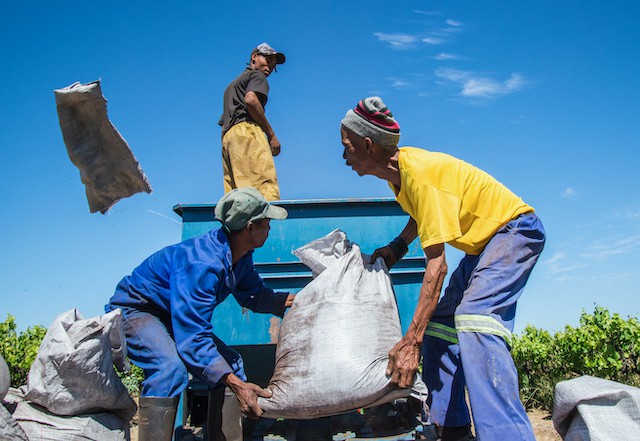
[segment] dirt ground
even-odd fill
[[[533,427],[536,438],[537,441],[561,441],[562,439],[556,430],[555,430],[551,416],[548,412],[537,410],[528,412],[528,416]]]
[[[527,413],[532,425],[537,441],[562,441],[562,439],[555,429],[550,414],[546,412],[538,410],[534,410]],[[131,441],[138,441],[138,437],[137,414],[132,421],[131,430]]]

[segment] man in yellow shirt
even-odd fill
[[[544,246],[545,231],[533,209],[497,180],[482,170],[449,155],[411,147],[398,147],[400,128],[392,114],[379,97],[369,97],[359,102],[355,109],[349,110],[340,124],[345,163],[360,175],[372,175],[388,181],[400,206],[411,216],[405,228],[390,244],[375,251],[372,258],[382,257],[389,268],[403,257],[412,241],[418,236],[427,258],[427,264],[418,302],[412,321],[406,333],[389,353],[388,373],[401,388],[409,386],[418,367],[421,349],[424,355],[423,378],[430,391],[430,416],[442,441],[472,440],[469,411],[466,404],[464,387],[467,386],[477,436],[483,440],[535,440],[532,428],[520,399],[517,372],[510,354],[510,346],[517,301]],[[439,298],[448,269],[445,257],[445,243],[467,253],[451,276],[443,297]]]

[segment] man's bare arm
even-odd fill
[[[426,328],[436,307],[447,271],[447,267],[443,243],[424,248],[428,259],[418,302],[412,321],[406,333],[389,353],[389,361],[387,369],[387,375],[391,375],[391,382],[403,388],[413,385],[414,375],[419,366],[420,349]]]
[[[277,137],[266,116],[264,108],[256,93],[252,91],[248,91],[245,96],[245,102],[248,112],[256,123],[260,126],[267,136],[273,156],[277,156],[280,152],[281,146]]]

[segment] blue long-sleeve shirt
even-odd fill
[[[234,371],[220,354],[213,339],[212,313],[216,306],[232,294],[240,305],[258,313],[270,313],[283,317],[288,293],[276,293],[266,286],[254,268],[251,250],[233,266],[228,237],[222,229],[214,229],[205,234],[162,249],[149,257],[130,274],[122,279],[109,303],[108,308],[120,307],[148,312],[158,317],[165,323],[170,323],[179,355],[192,373],[213,385],[219,382],[222,377]]]

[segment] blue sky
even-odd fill
[[[401,144],[450,153],[488,171],[536,208],[548,232],[547,246],[519,304],[516,331],[529,323],[552,331],[576,324],[581,312],[599,304],[624,316],[640,314],[640,294],[636,283],[640,258],[640,200],[637,181],[640,162],[640,32],[637,22],[640,7],[633,1],[604,2],[412,1],[249,2],[106,2],[5,2],[0,19],[0,135],[0,188],[3,199],[0,320],[14,314],[21,329],[37,324],[48,326],[56,315],[75,306],[87,317],[99,314],[118,281],[153,251],[180,240],[181,223],[171,208],[178,203],[215,202],[222,194],[219,118],[224,88],[244,67],[252,48],[264,40],[287,55],[287,63],[270,77],[271,93],[266,112],[281,142],[283,151],[276,161],[283,199],[301,199],[392,196],[385,183],[372,177],[359,177],[343,164],[338,122],[363,96],[380,95],[401,124]],[[118,203],[107,215],[90,214],[78,170],[69,160],[58,123],[53,89],[101,79],[110,120],[126,139],[154,188],[154,194],[139,194]],[[451,268],[461,255],[448,249]]]

